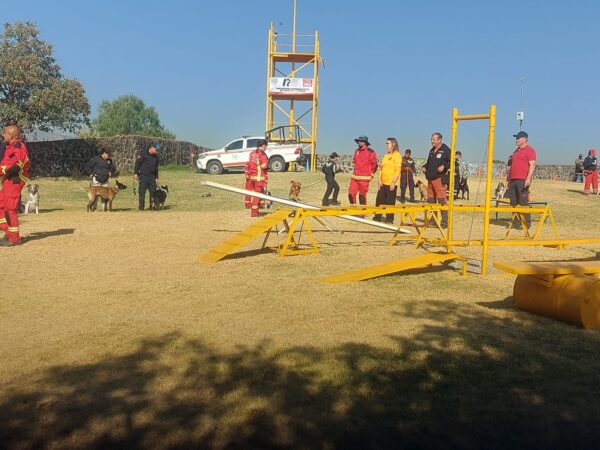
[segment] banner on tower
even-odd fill
[[[304,97],[311,98],[314,92],[314,78],[294,78],[272,77],[270,79],[270,87],[269,92],[271,95],[275,95],[279,97]]]

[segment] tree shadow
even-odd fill
[[[437,301],[418,301],[400,304],[389,320],[415,319],[423,325],[409,336],[388,336],[390,345],[380,347],[351,341],[331,348],[308,346],[280,348],[268,341],[223,352],[176,332],[140,341],[131,352],[88,363],[49,367],[28,389],[13,389],[0,398],[0,447],[5,448],[245,448],[329,448],[354,449],[407,448],[451,449],[456,448],[596,448],[600,432],[600,403],[594,400],[600,378],[600,362],[592,356],[600,343],[599,335],[531,316],[499,317],[494,311]]]
[[[25,240],[26,242],[38,240],[43,239],[50,237],[59,236],[70,235],[74,233],[75,229],[73,228],[67,228],[65,229],[59,229],[51,231],[35,232],[28,234]]]

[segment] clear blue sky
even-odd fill
[[[441,131],[450,142],[451,108],[456,107],[464,114],[487,112],[490,104],[497,104],[496,159],[506,159],[514,146],[512,135],[519,130],[515,115],[520,108],[521,78],[526,78],[524,93],[526,119],[522,128],[530,134],[530,143],[538,152],[538,163],[572,163],[577,154],[600,145],[600,51],[597,19],[600,15],[600,2],[588,0],[567,1],[394,1],[388,0],[356,1],[298,0],[297,33],[319,32],[325,67],[321,72],[319,153],[352,153],[354,136],[367,133],[377,153],[382,153],[384,138],[395,135],[403,148],[410,147],[417,156],[425,156],[432,131]],[[281,34],[292,31],[292,0],[146,1],[45,1],[22,0],[16,3],[1,0],[2,22],[37,21],[43,39],[54,45],[56,58],[65,76],[83,81],[94,114],[100,101],[131,93],[157,109],[164,125],[180,139],[215,148],[240,135],[264,132],[267,30],[272,20]],[[469,160],[482,161],[486,139],[486,123],[465,122],[459,127],[458,146]]]

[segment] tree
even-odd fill
[[[105,100],[100,103],[99,108],[98,117],[92,120],[92,134],[100,136],[129,135],[134,134],[139,135],[161,137],[170,139],[174,139],[175,135],[168,131],[161,125],[158,114],[154,108],[150,106],[147,107],[141,98],[131,95],[125,95],[117,97],[112,103]]]
[[[53,56],[53,47],[39,38],[39,30],[33,22],[17,22],[13,24],[5,23],[3,32],[0,36],[0,122],[18,124],[25,132],[37,129],[44,131],[62,130],[74,132],[83,124],[88,123],[90,107],[82,85],[78,80],[64,78]]]

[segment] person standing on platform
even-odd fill
[[[377,155],[374,150],[370,148],[370,144],[367,136],[362,135],[355,139],[359,147],[355,150],[353,159],[354,169],[349,188],[348,195],[349,201],[351,205],[356,205],[357,195],[360,205],[366,205],[367,201],[367,196],[370,182],[377,170],[378,164]]]
[[[430,149],[427,161],[422,168],[423,173],[428,181],[427,192],[427,199],[428,203],[438,203],[442,205],[447,205],[447,195],[448,173],[450,165],[451,150],[442,141],[443,137],[441,133],[436,132],[431,135],[432,148]],[[447,227],[448,219],[447,211],[442,210],[441,213],[441,226]]]
[[[379,187],[376,199],[376,206],[387,205],[394,205],[396,200],[397,188],[400,177],[402,162],[402,156],[400,155],[398,143],[395,138],[388,138],[385,143],[387,151],[382,160],[379,173]],[[394,223],[394,213],[386,213],[386,223]],[[382,221],[382,214],[375,214],[373,220],[378,221]]]
[[[528,145],[528,133],[521,131],[515,135],[517,148],[514,151],[510,159],[511,163],[509,167],[507,179],[508,179],[507,193],[511,206],[528,206],[529,202],[529,188],[531,184],[536,165],[536,152],[532,147]],[[531,214],[525,214],[525,220],[528,230],[531,226]],[[516,228],[520,228],[520,224],[517,224]]]

